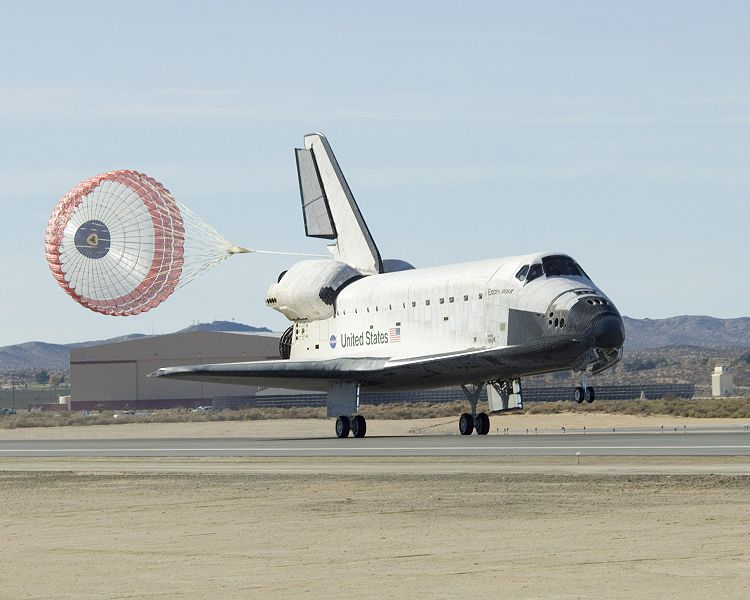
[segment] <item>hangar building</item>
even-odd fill
[[[143,337],[133,340],[74,349],[70,356],[70,375],[71,387],[70,410],[92,410],[98,407],[108,410],[122,409],[126,406],[133,409],[145,409],[179,407],[189,408],[211,404],[214,397],[246,397],[259,391],[257,387],[147,378],[148,374],[162,367],[182,365],[279,359],[279,334],[257,334],[199,331]]]

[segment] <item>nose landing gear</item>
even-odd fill
[[[588,403],[593,403],[595,399],[595,395],[594,388],[589,386],[585,388],[584,397],[585,401]]]
[[[579,386],[574,389],[574,400],[579,404],[584,402],[584,399],[588,403],[593,403],[595,399],[595,393],[594,388],[590,386],[584,387]]]
[[[574,399],[577,403],[581,404],[584,400],[588,403],[593,403],[595,399],[595,392],[593,387],[587,385],[587,379],[585,371],[581,379],[581,386],[576,387],[574,390]]]

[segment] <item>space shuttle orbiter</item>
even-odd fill
[[[292,323],[282,337],[279,360],[163,368],[151,375],[157,377],[326,391],[329,416],[337,417],[336,432],[339,437],[366,435],[366,421],[358,414],[360,390],[383,391],[461,385],[472,409],[461,416],[459,427],[461,434],[487,434],[491,426],[487,413],[477,411],[480,392],[487,385],[490,413],[522,407],[521,377],[569,369],[581,373],[582,384],[572,391],[576,401],[594,401],[594,389],[586,385],[586,375],[608,369],[621,358],[624,335],[623,321],[613,302],[596,286],[574,259],[560,252],[546,252],[419,269],[399,260],[383,260],[328,142],[321,133],[305,135],[304,148],[295,150],[306,235],[332,241],[332,258],[301,261],[288,268],[268,290],[265,304],[285,315]]]

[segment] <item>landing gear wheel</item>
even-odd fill
[[[594,388],[589,386],[585,388],[584,397],[585,401],[588,403],[593,403],[595,399],[595,395]]]
[[[485,413],[479,413],[475,419],[475,428],[478,435],[488,435],[490,428],[490,420],[489,416]]]
[[[348,437],[350,430],[350,419],[346,416],[339,416],[336,421],[335,430],[338,438],[344,438]]]
[[[583,402],[584,400],[585,392],[584,388],[579,386],[574,389],[574,400],[579,404]]]
[[[361,415],[357,415],[353,417],[351,424],[351,430],[353,437],[357,438],[361,438],[365,437],[366,431],[366,422],[365,418]]]
[[[465,413],[461,415],[459,422],[459,430],[461,435],[471,435],[474,429],[474,419],[472,415],[468,413]]]

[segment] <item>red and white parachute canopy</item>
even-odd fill
[[[150,310],[165,300],[178,288],[195,278],[198,274],[227,259],[230,255],[248,251],[232,244],[183,205],[177,202],[165,187],[145,174],[127,170],[120,170],[97,175],[78,184],[61,199],[52,212],[45,236],[46,256],[53,275],[63,289],[80,304],[99,313],[121,316],[133,315]]]

